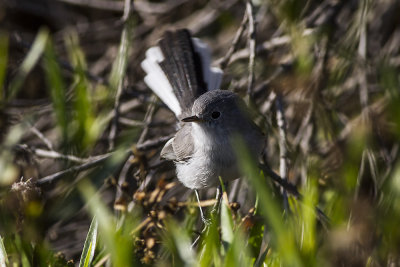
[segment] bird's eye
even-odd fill
[[[220,116],[221,115],[219,111],[214,111],[213,113],[212,111],[211,117],[214,119],[218,119]]]

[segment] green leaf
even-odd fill
[[[94,257],[96,246],[97,241],[98,223],[95,216],[92,221],[85,241],[80,261],[79,266],[82,267],[89,267]]]

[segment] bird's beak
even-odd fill
[[[181,121],[184,122],[198,122],[202,121],[202,119],[195,115],[193,116],[187,117],[182,119]]]

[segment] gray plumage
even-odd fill
[[[188,123],[184,123],[181,127],[177,132],[174,138],[172,139],[165,145],[160,154],[161,157],[166,159],[175,161],[180,162],[188,160],[193,153],[194,147],[192,134],[191,133],[192,129],[192,125]],[[180,142],[176,141],[180,140]]]
[[[265,139],[260,130],[252,121],[243,100],[234,93],[217,89],[221,81],[222,71],[209,66],[210,58],[208,49],[200,40],[193,40],[187,30],[179,30],[175,32],[167,32],[159,43],[159,48],[150,48],[146,60],[141,64],[147,73],[145,81],[149,86],[175,113],[178,119],[182,121],[174,138],[168,141],[161,152],[161,157],[175,162],[178,179],[187,187],[197,189],[219,185],[219,176],[224,181],[229,181],[240,177],[237,159],[232,144],[233,139],[238,136],[242,137],[252,154],[256,157],[261,154],[265,146]]]

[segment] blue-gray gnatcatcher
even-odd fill
[[[248,147],[253,156],[258,157],[265,147],[265,139],[259,128],[250,119],[243,100],[235,93],[219,89],[223,74],[220,69],[211,67],[210,53],[207,45],[196,38],[192,38],[188,30],[178,30],[173,32],[167,31],[157,45],[147,50],[145,59],[141,65],[146,73],[145,82],[158,97],[172,110],[180,121],[178,130],[175,136],[167,142],[161,152],[161,157],[175,162],[178,179],[187,187],[193,189],[199,189],[219,185],[219,176],[225,182],[241,177],[235,152],[232,146],[232,138],[237,135],[241,136]]]

